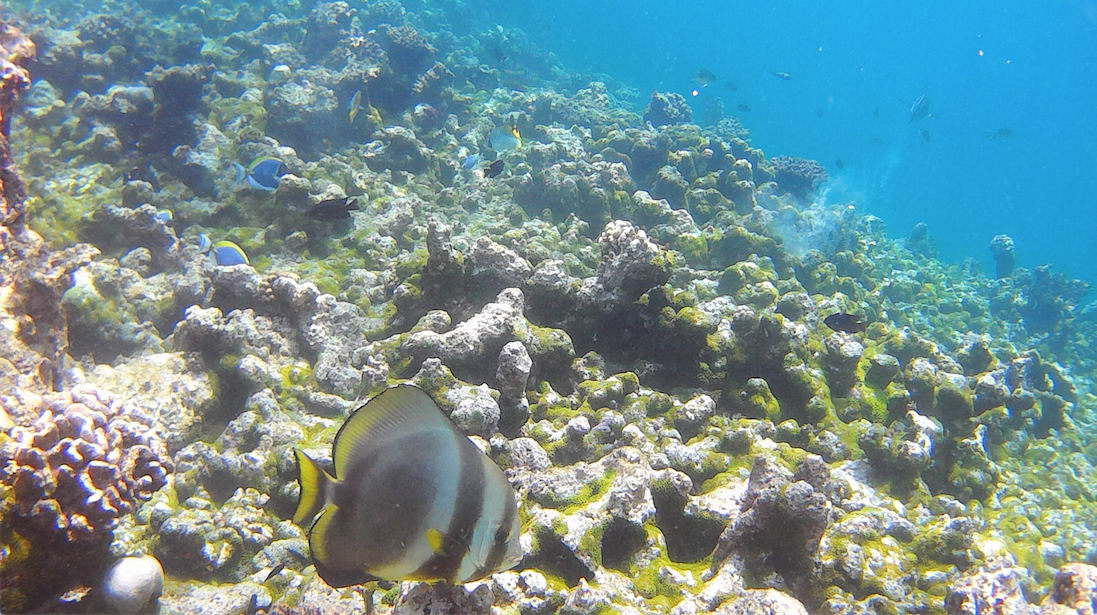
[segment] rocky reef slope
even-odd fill
[[[810,160],[765,156],[734,117],[699,126],[681,96],[656,92],[648,102],[612,83],[583,80],[523,39],[455,6],[417,10],[386,1],[279,3],[279,11],[216,1],[178,11],[97,12],[80,6],[36,19],[28,29],[39,53],[30,63],[27,41],[10,30],[3,84],[5,140],[15,94],[24,93],[14,125],[15,159],[1,157],[0,298],[3,543],[2,610],[98,612],[101,575],[117,556],[154,554],[167,572],[160,613],[239,613],[252,602],[272,613],[383,612],[402,613],[1092,613],[1097,595],[1097,399],[1094,395],[1097,321],[1079,304],[1087,288],[1050,270],[1013,268],[1012,242],[996,237],[997,276],[935,261],[926,228],[892,240],[877,217],[811,199],[826,173]],[[332,438],[357,401],[404,380],[430,391],[455,423],[499,463],[521,495],[525,558],[519,568],[464,587],[372,583],[355,590],[331,590],[314,574],[303,530],[290,521],[298,492],[292,448],[329,461]],[[236,181],[228,166],[263,155],[279,157],[289,170],[272,193]],[[252,265],[216,266],[199,248],[199,235],[238,242]],[[324,198],[357,197],[361,211],[334,225],[305,215]],[[856,312],[871,322],[864,333],[834,332],[821,321],[834,312]],[[490,134],[504,124],[518,126],[523,146],[496,152]],[[505,162],[498,178],[461,164],[472,154]],[[363,108],[352,118],[344,103],[360,90]]]

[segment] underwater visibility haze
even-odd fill
[[[704,614],[1092,615],[1097,606],[1097,302],[1097,196],[1097,3],[973,3],[518,2],[447,0],[17,0],[0,9],[0,613],[515,615]]]

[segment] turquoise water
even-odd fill
[[[885,219],[892,235],[903,237],[916,222],[926,222],[939,241],[942,257],[955,263],[974,256],[990,267],[989,242],[1001,232],[1015,239],[1019,262],[1027,266],[1049,263],[1071,276],[1097,282],[1097,149],[1097,4],[1081,1],[1054,3],[1010,2],[984,3],[918,2],[887,5],[858,2],[561,2],[545,3],[488,2],[483,5],[503,22],[529,31],[530,37],[579,71],[608,74],[646,93],[654,88],[686,94],[696,87],[690,81],[697,69],[711,70],[720,80],[689,99],[698,116],[707,97],[720,96],[731,115],[740,102],[750,104],[750,113],[738,113],[756,145],[771,156],[784,154],[815,158],[826,166],[834,182],[828,195],[831,200],[853,200]],[[908,125],[910,104],[923,93],[931,100],[931,117]],[[986,132],[1009,127],[1014,135],[1006,140],[987,139]],[[791,74],[790,82],[773,78],[773,70]],[[725,90],[724,80],[739,86],[734,94]],[[930,141],[925,143],[920,131],[929,130]]]

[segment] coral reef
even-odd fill
[[[536,47],[525,33],[481,21],[473,4],[281,3],[277,11],[213,0],[200,8],[116,13],[116,7],[61,7],[35,22],[37,83],[27,92],[27,41],[5,25],[0,208],[0,410],[3,610],[93,612],[98,599],[73,599],[119,556],[155,553],[167,573],[160,612],[356,612],[403,613],[879,613],[1088,612],[1097,537],[1095,435],[1097,321],[1081,303],[1089,286],[1043,267],[1016,268],[1009,238],[993,239],[997,276],[940,262],[925,224],[898,241],[855,204],[811,203],[827,172],[814,161],[762,153],[741,123],[711,104],[698,127],[683,96],[655,91],[648,102],[606,76],[592,82]],[[298,494],[294,447],[329,465],[332,440],[346,416],[371,394],[405,381],[429,391],[452,421],[505,470],[519,494],[525,558],[517,568],[465,587],[367,582],[357,590],[333,590],[315,576],[304,529],[290,522]],[[275,156],[289,169],[271,193],[233,181],[225,166]],[[318,202],[354,197],[360,209],[335,225],[308,216]],[[251,263],[219,267],[199,247],[223,239],[239,244]],[[839,311],[864,317],[865,332],[833,332],[823,321]],[[522,146],[495,152],[489,135],[507,124],[520,130]],[[27,95],[20,116],[9,115],[17,93]],[[483,172],[496,154],[504,171]]]
[[[692,112],[682,95],[673,92],[665,93],[653,91],[650,101],[643,113],[643,120],[657,126],[663,126],[690,122],[692,118]]]
[[[821,185],[829,181],[829,177],[824,167],[815,161],[792,156],[778,156],[768,160],[773,168],[778,187],[801,198],[808,198],[813,191]]]
[[[8,433],[9,439],[2,444],[3,483],[11,486],[14,497],[13,517],[34,524],[40,532],[61,532],[69,541],[96,540],[109,533],[120,517],[132,511],[136,502],[147,499],[165,484],[174,467],[163,441],[139,409],[82,384],[62,394],[50,395],[36,400],[23,393],[11,398],[16,404],[5,403],[4,411],[10,416],[38,416],[29,428],[15,426]]]
[[[991,242],[990,247],[996,267],[996,277],[1000,279],[1009,277],[1013,274],[1016,258],[1014,252],[1014,246],[1012,238],[1005,235],[995,235]]]

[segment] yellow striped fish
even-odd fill
[[[321,579],[336,588],[377,580],[416,580],[467,583],[516,566],[522,556],[516,495],[502,471],[450,422],[430,396],[416,386],[402,385],[386,389],[350,415],[337,434],[333,444],[334,477],[299,449],[295,451],[300,474],[301,496],[293,521],[299,525],[312,522],[308,534],[311,556]]]
[[[520,132],[516,124],[511,124],[507,126],[502,126],[495,128],[491,134],[490,140],[493,149],[500,153],[507,150],[521,148],[522,143]]]
[[[349,123],[353,124],[361,108],[362,94],[362,90],[357,90],[349,102]]]

